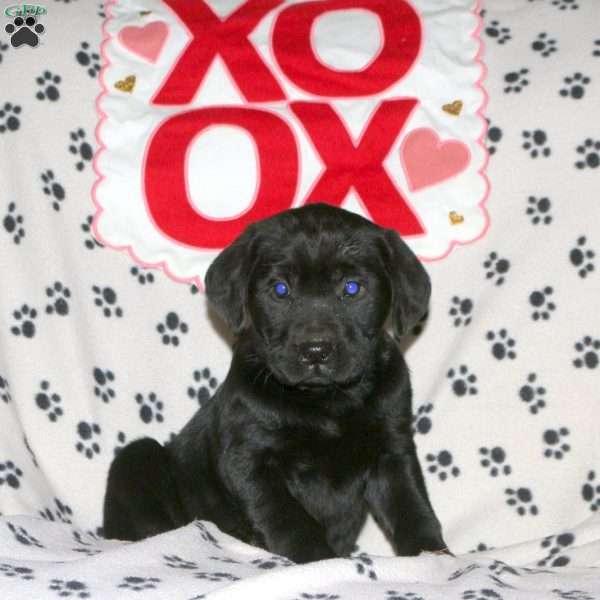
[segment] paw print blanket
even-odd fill
[[[437,600],[600,599],[600,482],[598,437],[600,353],[599,297],[600,91],[600,5],[590,0],[422,0],[380,1],[122,0],[106,2],[5,3],[0,14],[0,592],[1,598],[229,598]],[[199,522],[136,544],[102,539],[101,516],[105,477],[112,457],[128,442],[146,434],[164,443],[179,430],[224,379],[230,356],[229,340],[209,318],[200,281],[211,259],[245,223],[288,207],[324,199],[399,230],[425,263],[434,284],[430,313],[405,342],[414,390],[413,427],[429,493],[455,556],[394,557],[376,525],[369,519],[351,557],[301,566],[223,535],[212,523]]]

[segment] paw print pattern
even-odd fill
[[[575,247],[570,252],[569,256],[571,264],[578,270],[578,273],[581,278],[586,278],[589,274],[595,270],[594,260],[595,258],[595,252],[587,246],[587,238],[584,236],[580,236]]]
[[[95,423],[89,423],[85,421],[80,421],[77,426],[77,433],[80,439],[75,446],[78,452],[82,453],[86,458],[91,459],[96,455],[100,454],[101,449],[96,439],[101,434],[101,429],[99,425]]]
[[[35,321],[37,317],[37,310],[34,308],[30,308],[27,304],[23,304],[21,307],[13,312],[13,316],[15,324],[11,327],[11,333],[16,336],[22,336],[26,338],[33,338],[36,332]]]
[[[580,99],[584,97],[586,88],[592,80],[578,71],[571,76],[566,77],[563,79],[565,86],[559,90],[559,95],[566,98],[576,99]]]
[[[539,514],[539,509],[533,502],[533,494],[529,488],[521,487],[515,489],[509,488],[504,491],[508,498],[506,501],[509,506],[514,507],[516,511],[520,516],[524,516],[528,515],[535,516]]]
[[[499,21],[493,19],[485,29],[485,34],[494,40],[499,44],[504,44],[511,39],[511,32],[509,28],[501,25]]]
[[[503,135],[502,129],[496,125],[492,124],[489,119],[487,119],[488,125],[485,142],[487,147],[488,153],[491,156],[495,154],[497,150],[497,146],[502,139]]]
[[[595,41],[594,39],[594,48],[592,52],[592,55],[595,57],[600,57],[600,39],[596,39]],[[1,51],[1,47],[0,49]]]
[[[7,526],[12,533],[16,541],[26,546],[34,546],[40,548],[44,548],[43,544],[36,538],[27,531],[27,530],[20,526],[16,526],[8,521]]]
[[[528,196],[527,203],[526,214],[530,216],[531,222],[534,225],[542,224],[547,225],[551,224],[553,218],[550,212],[552,205],[550,199],[546,197],[537,198],[533,196]]]
[[[179,316],[174,312],[169,312],[166,316],[164,323],[159,323],[157,326],[157,330],[161,337],[163,344],[177,346],[179,345],[179,338],[178,334],[187,334],[189,329],[187,324],[181,321]]]
[[[374,569],[374,564],[372,559],[368,555],[364,553],[359,554],[351,557],[350,559],[353,563],[355,567],[356,571],[359,575],[364,576],[372,580],[376,580],[378,579],[376,571]]]
[[[6,232],[10,235],[12,235],[12,239],[15,244],[20,244],[21,240],[25,237],[24,223],[24,219],[23,215],[17,213],[17,208],[15,202],[10,202],[8,206],[7,212],[3,220],[3,226]]]
[[[0,39],[0,64],[2,64],[3,56],[5,52],[9,49],[9,46],[1,41]]]
[[[523,130],[522,135],[524,142],[522,145],[523,149],[529,152],[530,157],[534,159],[540,156],[547,157],[551,155],[551,148],[547,145],[548,141],[546,132],[540,129],[535,129],[533,130]]]
[[[154,275],[151,271],[139,268],[137,266],[133,266],[130,270],[130,274],[135,277],[140,285],[145,285],[146,283],[151,284],[155,281]]]
[[[582,487],[581,492],[583,500],[588,503],[591,511],[596,512],[600,510],[600,484],[596,479],[596,474],[592,469],[588,474],[586,481]]]
[[[126,576],[123,580],[117,587],[123,589],[138,592],[150,589],[156,589],[157,584],[161,582],[161,579],[153,577],[145,578],[147,577],[131,576]]]
[[[40,516],[46,520],[51,521],[59,521],[70,524],[72,523],[73,512],[71,508],[62,502],[57,498],[54,498],[54,508],[46,508],[43,510],[39,511]]]
[[[537,564],[537,566],[544,567],[563,567],[569,564],[571,558],[561,553],[575,542],[575,537],[571,532],[566,532],[559,535],[546,537],[541,543],[541,548],[547,550],[549,549],[547,556],[540,560]]]
[[[90,214],[86,219],[81,225],[81,229],[86,236],[84,241],[84,245],[88,250],[92,250],[96,248],[101,248],[105,247],[92,235],[92,228],[93,218]]]
[[[50,383],[45,380],[40,383],[40,390],[35,397],[35,402],[39,409],[45,412],[51,422],[56,422],[63,414],[63,410],[60,405],[62,401],[60,395],[50,392]]]
[[[506,463],[506,453],[503,448],[496,446],[491,448],[483,447],[478,450],[481,457],[480,462],[481,465],[488,470],[490,476],[495,477],[502,475],[510,475],[512,471],[511,466]]]
[[[94,304],[100,308],[101,308],[105,317],[110,318],[113,316],[120,318],[123,316],[123,309],[117,305],[117,293],[110,287],[101,287],[95,285],[91,288],[95,296],[94,300]]]
[[[502,600],[502,596],[493,590],[491,589],[484,588],[477,590],[465,590],[462,596],[462,600]]]
[[[566,453],[570,451],[572,447],[563,440],[571,433],[567,427],[561,427],[557,429],[548,429],[543,434],[543,440],[546,447],[544,451],[544,457],[549,458],[562,459]]]
[[[8,131],[13,132],[19,129],[21,124],[20,120],[17,116],[21,114],[21,106],[6,102],[0,110],[0,134],[4,134]]]
[[[491,349],[492,354],[496,359],[501,360],[508,358],[512,360],[516,359],[516,353],[514,350],[516,343],[514,339],[510,338],[506,329],[502,329],[497,332],[489,331],[486,335],[486,339],[492,344]]]
[[[529,297],[529,304],[533,307],[532,318],[534,321],[543,320],[549,320],[552,312],[557,308],[554,302],[550,301],[550,297],[552,296],[554,291],[552,287],[547,286],[540,290],[534,290]]]
[[[452,368],[448,371],[447,376],[452,382],[451,388],[456,396],[461,397],[467,395],[476,395],[478,391],[474,384],[478,381],[476,375],[469,373],[468,366],[462,365],[457,369]]]
[[[48,589],[56,592],[59,597],[64,598],[76,598],[81,599],[90,598],[91,596],[88,586],[83,582],[73,579],[68,580],[58,579],[52,579]]]
[[[71,296],[70,290],[60,282],[55,282],[53,285],[46,288],[46,295],[51,302],[46,307],[46,313],[50,315],[54,314],[62,316],[68,315],[69,311],[69,306],[68,301]]]
[[[592,138],[588,138],[576,148],[576,152],[582,156],[582,160],[577,160],[575,163],[576,168],[581,170],[582,169],[589,168],[594,169],[600,167],[600,140],[593,140]]]
[[[117,444],[114,449],[114,456],[118,455],[119,452],[125,447],[126,443],[126,436],[124,432],[120,431],[119,431],[117,435]]]
[[[142,394],[138,393],[135,397],[136,403],[140,405],[139,416],[144,423],[148,424],[155,420],[161,424],[164,420],[163,413],[164,406],[163,402],[159,400],[154,392],[151,392],[146,399]]]
[[[94,395],[105,403],[109,403],[111,399],[114,399],[116,395],[114,389],[109,385],[114,382],[115,378],[114,373],[109,370],[103,370],[98,367],[93,368],[94,390]]]
[[[460,470],[457,466],[453,464],[453,458],[451,453],[447,450],[443,450],[436,454],[430,453],[426,455],[426,460],[429,465],[427,468],[428,472],[433,474],[437,474],[440,481],[446,481],[450,475],[451,476],[457,478],[460,474]]]
[[[0,377],[0,400],[6,403],[11,402],[11,396],[8,381],[1,376]]]
[[[36,94],[36,98],[41,101],[47,99],[53,102],[57,101],[60,97],[59,86],[61,82],[61,77],[52,73],[52,72],[46,70],[40,76],[36,78],[36,82],[39,87],[40,88]]]
[[[71,143],[68,148],[69,152],[80,159],[75,164],[76,169],[79,171],[83,171],[87,163],[90,163],[93,157],[93,147],[87,142],[86,133],[82,128],[78,128],[77,130],[70,132],[70,137]]]
[[[28,580],[34,580],[35,578],[33,570],[27,567],[18,566],[12,565],[5,563],[0,563],[0,571],[4,576],[17,579]]]
[[[556,40],[549,37],[547,33],[543,32],[538,34],[537,38],[532,42],[531,47],[534,51],[539,53],[542,57],[546,58],[550,56],[558,50],[557,44]]]
[[[385,600],[424,600],[424,598],[414,593],[410,592],[399,592],[392,590],[386,592]]]
[[[269,570],[281,567],[285,567],[294,566],[295,563],[284,557],[274,555],[266,559],[257,559],[253,560],[250,564],[254,565],[260,569]]]
[[[578,357],[572,362],[576,368],[584,368],[593,369],[597,368],[600,361],[600,339],[594,339],[590,336],[585,336],[580,342],[575,343],[575,348],[578,353]]]
[[[579,5],[576,0],[552,0],[552,5],[556,7],[561,10],[575,10],[579,9]]]
[[[520,388],[519,393],[520,399],[528,405],[529,409],[532,414],[537,414],[538,411],[546,407],[546,402],[545,398],[546,392],[545,388],[536,384],[537,380],[537,375],[534,373],[528,374],[527,383]]]
[[[529,85],[529,81],[527,78],[530,69],[522,68],[517,71],[508,72],[504,77],[505,86],[504,89],[504,93],[520,93],[525,87]]]
[[[413,416],[413,430],[415,433],[426,434],[431,430],[433,425],[431,415],[434,407],[432,403],[427,403],[427,404],[419,406],[416,415]]]
[[[39,42],[39,35],[44,34],[45,28],[42,24],[38,23],[34,16],[30,15],[25,18],[21,16],[16,16],[13,21],[5,26],[6,33],[10,35],[10,39],[11,45],[15,48],[19,47],[24,44],[35,48]]]
[[[0,486],[5,484],[14,489],[18,489],[20,486],[20,480],[23,475],[23,471],[10,460],[0,464]]]
[[[61,204],[67,195],[63,186],[55,180],[55,176],[53,170],[48,169],[41,174],[41,178],[43,183],[43,193],[51,198],[53,209],[58,212],[60,210]]]
[[[217,387],[218,383],[217,379],[211,375],[211,371],[207,366],[201,370],[195,370],[193,374],[194,384],[188,387],[187,393],[190,398],[197,401],[200,406],[209,399],[212,394]]]
[[[453,318],[453,325],[456,327],[467,326],[471,323],[473,308],[473,301],[468,298],[461,299],[457,296],[454,296],[451,301],[451,307],[448,314]]]
[[[76,61],[85,69],[90,77],[95,78],[101,70],[100,55],[96,52],[92,51],[88,42],[82,42],[78,51],[75,56]]]
[[[487,280],[494,280],[495,284],[498,286],[502,285],[505,281],[506,275],[510,268],[510,263],[507,259],[499,257],[496,252],[491,252],[488,257],[488,258],[483,264],[486,273],[485,275]]]
[[[187,570],[194,570],[198,568],[198,564],[194,562],[186,560],[176,555],[163,555],[164,562],[165,566],[171,568]]]

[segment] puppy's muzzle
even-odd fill
[[[324,365],[329,361],[333,353],[334,348],[332,342],[325,340],[311,340],[303,342],[298,345],[298,351],[300,362],[306,365]]]

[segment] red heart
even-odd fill
[[[421,128],[411,131],[405,138],[400,149],[400,156],[403,168],[407,178],[408,186],[411,191],[416,191],[441,182],[453,177],[462,171],[468,166],[470,159],[470,153],[468,147],[463,143],[457,140],[442,141],[434,130],[426,128]]]
[[[118,38],[121,44],[130,51],[145,59],[152,63],[156,62],[168,35],[168,27],[165,22],[155,21],[142,26],[129,26],[125,27],[119,31]]]

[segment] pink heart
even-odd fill
[[[411,191],[416,191],[446,180],[458,174],[468,166],[470,159],[470,153],[468,147],[462,142],[455,140],[442,141],[433,129],[421,128],[412,131],[406,136],[401,146],[400,153],[401,162]]]
[[[168,35],[168,27],[165,22],[155,21],[142,26],[129,26],[125,27],[119,31],[118,38],[121,44],[130,51],[147,60],[153,63],[156,62]]]

